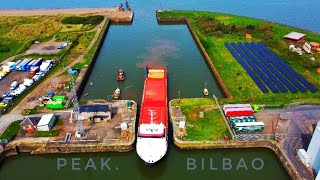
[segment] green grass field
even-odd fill
[[[229,133],[221,115],[219,110],[216,107],[215,103],[213,99],[203,98],[197,99],[181,99],[180,103],[175,102],[171,105],[176,106],[180,106],[183,113],[186,117],[186,122],[187,126],[186,130],[187,132],[187,136],[183,136],[184,140],[199,141],[210,140],[214,141],[215,140],[223,139],[225,134],[229,135]],[[200,111],[204,112],[204,118],[199,118],[198,116]]]
[[[16,135],[20,130],[20,126],[19,125],[22,121],[23,120],[20,120],[12,122],[2,134],[0,137],[0,139],[5,139],[9,140],[12,136]]]
[[[56,41],[64,41],[69,40],[72,42],[77,40],[79,43],[75,47],[73,51],[83,51],[85,48],[91,41],[96,31],[92,31],[97,27],[97,23],[101,22],[104,18],[102,16],[98,16],[97,15],[98,19],[87,18],[96,16],[80,17],[76,17],[85,20],[83,21],[72,21],[74,17],[67,15],[58,15],[56,16],[39,16],[17,17],[0,17],[0,62],[9,57],[22,53],[28,49],[32,45],[34,41],[38,41],[43,42],[51,40],[53,37],[56,38]],[[67,51],[63,51],[55,55],[42,55],[40,56],[58,57]],[[73,24],[68,24],[69,20]],[[36,56],[35,54],[30,56]],[[80,23],[84,22],[85,24]]]
[[[61,130],[51,130],[49,131],[36,131],[35,133],[35,137],[53,137],[58,136]]]
[[[307,41],[320,41],[320,35],[318,34],[295,28],[281,25],[256,19],[225,14],[205,12],[171,11],[158,13],[158,17],[163,18],[187,18],[203,45],[226,86],[233,98],[231,99],[219,99],[223,103],[244,103],[267,104],[284,104],[303,101],[314,102],[320,101],[320,90],[313,94],[309,91],[306,93],[293,93],[289,92],[285,93],[271,93],[263,94],[251,78],[223,44],[226,42],[240,42],[260,41],[283,59],[286,63],[307,80],[319,89],[320,87],[320,75],[315,71],[320,65],[320,54],[314,54],[315,62],[309,60],[310,56],[306,55],[300,56],[298,54],[289,52],[288,47],[289,43],[282,39],[284,35],[292,31],[302,32],[306,34]],[[245,34],[250,33],[253,39],[246,39]]]

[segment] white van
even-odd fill
[[[18,85],[18,82],[16,81],[14,81],[10,86],[10,90],[14,90]]]

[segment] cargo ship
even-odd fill
[[[162,158],[166,155],[168,144],[167,142],[168,138],[168,119],[167,96],[167,72],[165,68],[147,68],[146,71],[146,77],[144,83],[144,87],[139,120],[138,127],[137,139],[136,148],[137,153],[141,159],[145,161],[148,165],[152,166]]]

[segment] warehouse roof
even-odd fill
[[[79,108],[80,112],[105,112],[110,111],[110,110],[108,105],[83,105],[85,106],[80,106]]]
[[[47,115],[43,115],[40,120],[38,124],[37,125],[37,126],[41,126],[49,124],[50,121],[54,115],[55,114],[45,114]]]

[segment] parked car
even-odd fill
[[[8,104],[12,102],[13,98],[14,97],[8,97],[4,98],[2,102],[6,104]]]
[[[2,102],[0,102],[0,107],[6,107],[8,105]]]
[[[10,94],[10,92],[6,92],[1,96],[5,98],[6,97]]]

